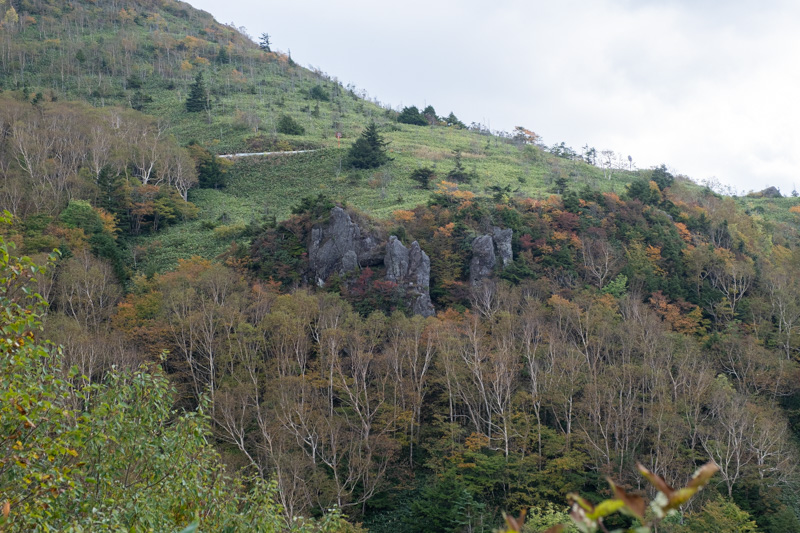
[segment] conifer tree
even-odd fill
[[[379,167],[391,160],[385,151],[388,144],[377,131],[377,127],[374,122],[371,122],[366,129],[351,147],[347,156],[347,165],[359,169],[369,169]]]
[[[190,88],[190,92],[185,104],[187,112],[201,112],[207,109],[207,93],[203,79],[203,75],[202,72],[198,72],[194,82]]]
[[[262,33],[259,39],[259,45],[260,49],[266,52],[271,52],[271,48],[270,37],[268,33]]]
[[[407,124],[423,126],[428,125],[428,120],[421,114],[416,106],[412,106],[410,107],[405,107],[402,111],[398,116],[398,122]]]

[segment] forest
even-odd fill
[[[530,129],[491,133],[431,107],[396,111],[177,0],[0,0],[0,530],[496,532],[505,518],[527,513],[525,525],[505,521],[512,531],[645,531],[643,524],[660,521],[655,532],[800,532],[800,199],[725,196],[663,166],[639,170],[614,162],[615,153],[557,144],[549,148]],[[603,499],[622,513],[609,513],[593,525],[569,517],[600,511]],[[703,492],[662,508],[674,485]],[[244,151],[311,153],[223,159],[220,155]]]

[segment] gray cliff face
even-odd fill
[[[386,250],[384,258],[384,264],[386,268],[386,280],[398,283],[402,283],[409,267],[409,251],[400,241],[396,236],[390,236],[389,240],[386,246]]]
[[[326,226],[313,228],[311,234],[311,241],[309,247],[309,263],[314,276],[314,282],[321,287],[327,278],[335,272],[342,275],[359,268],[363,265],[374,264],[380,260],[380,243],[376,236],[363,232],[346,211],[337,206],[332,209],[329,222]]]
[[[502,229],[498,227],[492,227],[492,235],[497,253],[502,260],[503,268],[507,267],[513,260],[512,243],[513,230],[509,228],[505,229]]]
[[[472,259],[470,263],[470,285],[475,286],[492,273],[496,263],[496,258],[494,248],[494,242],[491,235],[483,235],[474,239],[472,245]]]
[[[386,280],[395,282],[403,292],[406,302],[416,315],[430,316],[435,313],[429,294],[430,276],[430,259],[415,240],[408,249],[394,236],[390,237],[384,252],[381,240],[375,235],[365,231],[351,219],[350,215],[340,207],[333,207],[328,224],[312,228],[309,249],[309,265],[314,277],[314,283],[321,287],[332,273],[343,275],[363,267],[384,264],[386,268]]]
[[[474,287],[484,279],[490,276],[496,265],[498,255],[504,269],[513,261],[512,244],[513,229],[502,229],[493,225],[491,234],[484,235],[474,238],[472,246],[472,259],[470,265],[470,285]]]
[[[426,316],[432,316],[435,312],[429,295],[430,271],[430,260],[426,253],[422,251],[417,241],[413,242],[408,249],[395,236],[391,236],[386,246],[386,252],[384,258],[384,264],[386,268],[386,280],[394,282],[404,291],[405,298],[415,314]]]

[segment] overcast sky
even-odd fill
[[[310,0],[306,1],[188,0],[192,5],[212,13],[218,21],[246,27],[251,36],[269,33],[274,49],[290,50],[294,60],[304,66],[312,65],[345,83],[352,83],[391,107],[432,104],[440,115],[453,111],[464,123],[480,122],[496,130],[510,131],[519,124],[538,133],[548,145],[563,141],[577,150],[586,144],[631,156],[640,169],[662,164],[697,181],[713,177],[741,192],[777,185],[785,195],[800,185],[800,2],[794,0],[564,0],[544,2],[536,0],[407,0],[401,3],[376,0]]]

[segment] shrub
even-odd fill
[[[430,182],[435,175],[434,169],[427,167],[422,167],[414,170],[410,176],[411,180],[417,181],[422,189],[430,189]]]
[[[329,101],[330,97],[321,85],[316,85],[310,90],[309,95],[312,99],[322,101]]]
[[[216,238],[223,240],[233,239],[244,234],[247,228],[245,224],[241,223],[235,223],[237,224],[225,225],[216,227],[213,231]]]
[[[289,115],[285,114],[280,117],[278,122],[277,129],[278,132],[289,135],[302,135],[305,133],[305,129],[294,119]]]
[[[453,154],[454,156],[454,163],[455,167],[450,171],[448,172],[447,179],[448,181],[460,183],[467,183],[471,181],[474,176],[464,168],[462,161],[462,154],[461,150],[455,150]]]

